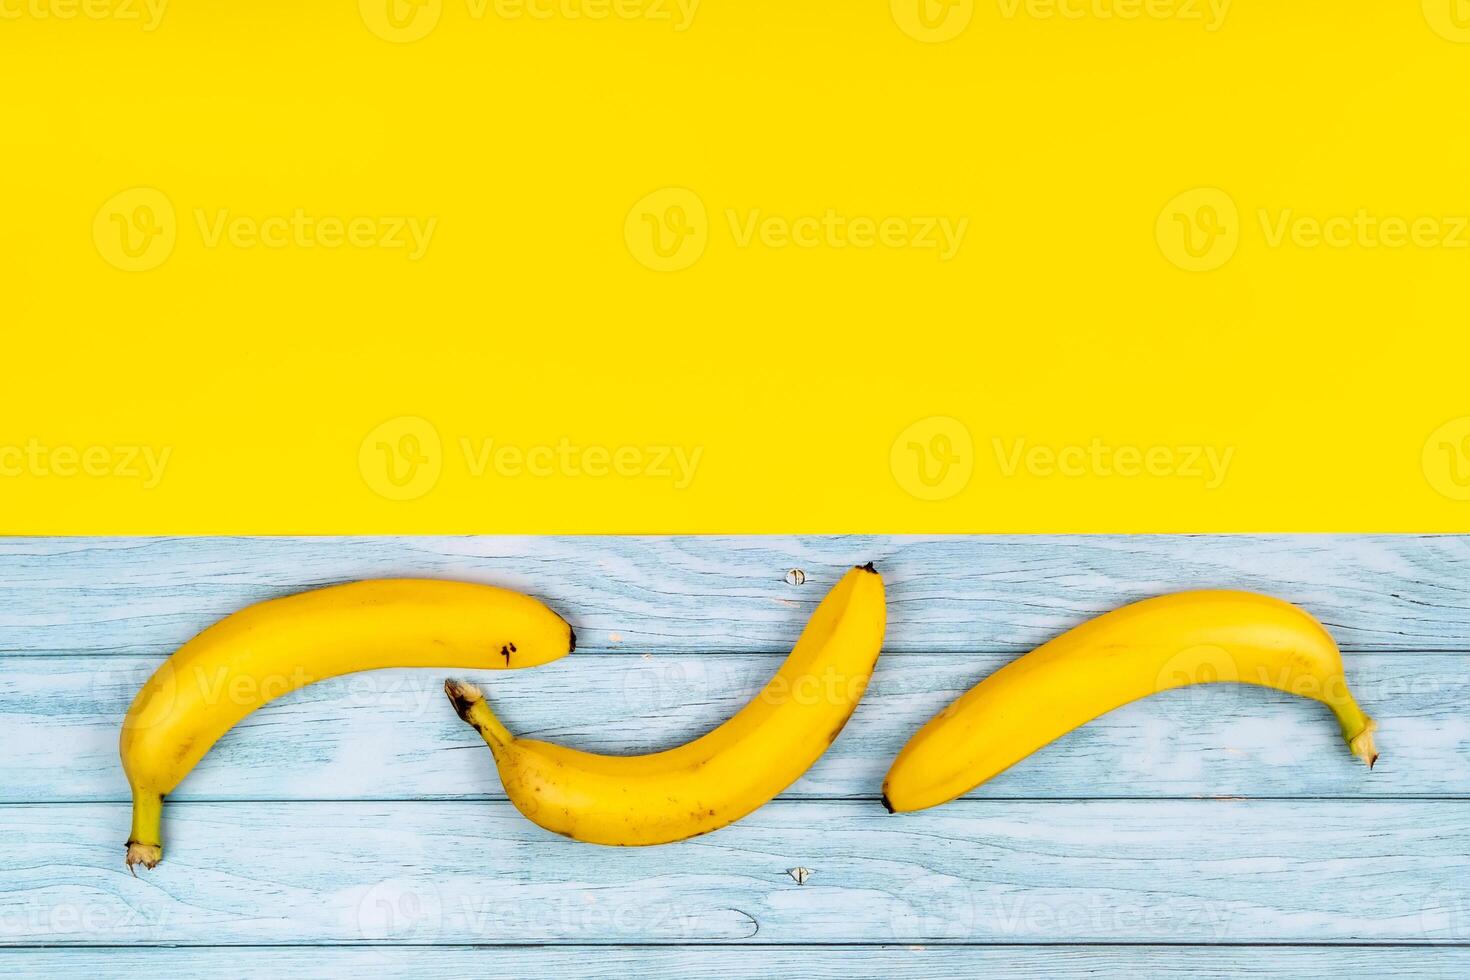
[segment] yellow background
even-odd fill
[[[1454,231],[1470,210],[1470,13],[1465,4],[1235,0],[1218,23],[1205,0],[930,3],[931,40],[904,0],[704,0],[686,24],[672,1],[640,8],[541,0],[547,18],[475,1],[170,2],[151,31],[143,0],[0,0],[1,322],[0,445],[35,450],[0,476],[0,530],[8,532],[169,532],[1470,530],[1469,231]],[[211,244],[199,224],[225,214],[251,222],[299,211],[315,218],[414,216],[437,223],[422,258],[385,247]],[[969,221],[954,257],[907,245],[743,245],[729,218],[823,216]],[[657,272],[643,262],[641,200],[671,187],[705,209],[683,217],[698,253],[684,268]],[[109,235],[139,187],[161,194],[174,211],[171,249],[151,268],[127,271]],[[1340,246],[1271,239],[1282,216],[1322,220],[1362,214],[1423,224],[1423,242],[1390,247],[1355,233]],[[1015,446],[1155,454],[1154,473],[1004,464]],[[470,466],[461,443],[574,448],[549,474]],[[1220,192],[1238,215],[1215,213],[1219,249],[1192,272],[1167,229],[1204,226]],[[700,456],[687,487],[655,472],[655,450],[676,445]],[[587,447],[630,447],[625,474],[586,475]],[[1216,487],[1186,465],[1192,446],[1230,455]],[[159,480],[128,474],[125,448],[169,453]],[[54,473],[57,447],[91,450],[94,475]],[[412,480],[384,483],[390,461]]]

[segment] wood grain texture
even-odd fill
[[[867,975],[898,980],[967,980],[987,976],[1067,980],[1114,977],[1172,980],[1234,980],[1242,976],[1288,976],[1300,980],[1393,977],[1397,980],[1461,980],[1470,973],[1470,949],[1434,947],[1074,947],[833,946],[792,948],[747,945],[740,948],[700,946],[666,947],[583,946],[511,948],[205,948],[137,949],[131,948],[0,950],[0,974],[41,977],[83,976],[96,980],[135,980],[140,976],[176,976],[207,980],[233,980],[240,977],[347,976],[366,977],[392,976],[410,980],[461,980],[465,977],[513,977],[656,976],[665,980],[687,978],[843,980]]]
[[[1470,796],[1470,659],[1458,654],[1348,654],[1348,673],[1358,698],[1380,723],[1381,762],[1372,773],[1348,754],[1328,710],[1313,702],[1254,687],[1217,685],[1167,692],[1120,709],[1069,735],[971,794],[975,798],[1262,796]],[[444,702],[441,671],[395,669],[339,678],[298,690],[249,716],[220,742],[171,798],[209,800],[386,799],[504,797],[488,749]],[[522,734],[609,754],[653,751],[688,741],[730,716],[760,689],[781,660],[780,655],[601,655],[580,653],[540,669],[479,675],[504,720]],[[0,658],[0,745],[8,746],[0,802],[129,800],[117,755],[117,732],[127,706],[157,658],[11,657]],[[885,656],[852,721],[823,758],[786,795],[791,798],[876,798],[884,773],[904,742],[931,715],[1008,659],[1004,654]]]
[[[777,803],[705,838],[657,848],[621,849],[578,844],[540,830],[503,802],[175,804],[166,826],[168,858],[157,870],[134,879],[121,866],[127,807],[111,804],[0,806],[0,942],[11,945],[404,942],[423,944],[586,942],[719,943],[970,942],[1363,943],[1470,941],[1470,803],[1451,801],[1088,801],[1084,802],[963,802],[915,815],[890,816],[870,802]],[[812,869],[804,886],[787,873],[797,866]]]
[[[122,539],[0,539],[0,653],[165,655],[203,627],[244,605],[301,589],[366,577],[414,575],[486,581],[522,589],[544,598],[576,624],[583,652],[740,652],[786,650],[823,592],[848,565],[873,560],[884,573],[890,592],[889,655],[910,652],[1020,652],[1108,608],[1151,595],[1194,587],[1232,587],[1267,591],[1303,605],[1324,621],[1347,649],[1470,651],[1470,537],[1334,536],[1151,536],[1005,537],[931,538],[871,537],[705,537]],[[805,586],[788,587],[782,579],[791,567],[805,570]]]
[[[1462,977],[1470,973],[1470,784],[1470,537],[733,538],[0,539],[0,905],[0,976],[490,975],[853,976],[1223,977],[1236,975]],[[116,753],[117,726],[136,688],[180,642],[242,605],[308,587],[370,576],[419,575],[495,582],[539,594],[579,627],[577,655],[545,668],[480,677],[513,729],[600,752],[646,751],[683,741],[726,718],[768,678],[828,585],[852,562],[878,561],[890,588],[890,634],[870,693],[828,755],[780,800],[726,830],[670,847],[626,850],[580,846],[539,830],[505,803],[487,750],[443,703],[440,671],[385,671],[337,679],[295,692],[254,714],[223,740],[172,798],[166,819],[167,861],[136,880],[121,867],[128,808]],[[1094,614],[1146,595],[1204,586],[1260,589],[1299,602],[1322,618],[1343,645],[1353,690],[1381,723],[1382,763],[1371,775],[1349,757],[1323,708],[1270,691],[1220,685],[1167,693],[1121,709],[1068,736],[958,803],[916,815],[888,816],[872,801],[887,762],[919,723],[1001,663]],[[804,569],[806,585],[786,585],[787,569]],[[787,871],[810,868],[805,886]]]

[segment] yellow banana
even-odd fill
[[[1265,686],[1324,702],[1334,713],[1352,752],[1372,766],[1377,757],[1372,734],[1377,725],[1361,711],[1348,689],[1338,647],[1326,630],[1303,609],[1267,596],[1238,591],[1199,591],[1160,596],[1115,610],[1076,627],[995,672],[932,718],[903,748],[885,778],[883,803],[892,812],[922,810],[958,797],[1075,728],[1115,708],[1160,691],[1206,682],[1235,682]]]
[[[625,846],[667,843],[715,830],[752,812],[798,779],[823,753],[845,725],[865,689],[878,656],[885,627],[884,588],[880,577],[870,565],[849,571],[818,606],[790,655],[762,691],[734,716],[708,734],[671,750],[640,756],[598,755],[513,736],[491,713],[477,687],[450,679],[445,690],[460,716],[477,729],[492,750],[508,797],[525,816],[544,828],[579,841]]]
[[[339,585],[259,603],[226,617],[179,648],[140,689],[125,718],[120,739],[120,755],[133,795],[133,819],[126,864],[153,868],[161,859],[161,816],[163,796],[173,790],[224,733],[257,707],[309,683],[355,671],[392,667],[518,668],[538,665],[560,658],[575,648],[575,634],[566,622],[537,600],[509,590],[471,583],[390,578]]]

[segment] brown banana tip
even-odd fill
[[[446,695],[460,718],[466,722],[470,722],[469,713],[474,705],[483,700],[483,693],[473,684],[452,678],[445,680],[444,688]]]
[[[871,561],[863,565],[857,567],[862,570],[873,574],[877,574],[877,571],[873,562]]]
[[[1349,740],[1349,747],[1353,755],[1362,759],[1369,767],[1371,772],[1380,756],[1375,744],[1374,733],[1377,729],[1377,724],[1370,719],[1362,731],[1356,736]]]
[[[881,803],[889,814],[893,814],[897,812],[896,810],[890,801],[886,793],[881,796]]]
[[[569,633],[569,647],[568,652],[574,652],[576,648],[576,636],[575,629],[568,625]]]
[[[130,840],[127,844],[126,865],[131,873],[136,877],[136,865],[141,864],[147,869],[152,870],[162,859],[162,849],[160,845],[146,844]]]

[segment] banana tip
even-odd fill
[[[1356,736],[1349,741],[1349,747],[1354,755],[1364,760],[1371,771],[1375,766],[1379,756],[1373,735],[1377,728],[1377,724],[1370,719],[1365,728]]]
[[[160,845],[152,844],[145,844],[130,840],[127,845],[126,865],[136,878],[136,865],[141,864],[147,869],[154,869],[162,858],[162,849]]]
[[[475,704],[483,701],[483,694],[477,686],[468,682],[451,678],[446,680],[444,684],[446,695],[458,715],[466,722],[470,721],[469,713]]]
[[[881,802],[885,809],[889,814],[893,814],[897,812],[890,800],[886,792],[881,797]]]
[[[877,570],[873,562],[870,561],[865,564],[858,566],[859,569],[873,574],[877,574]]]

